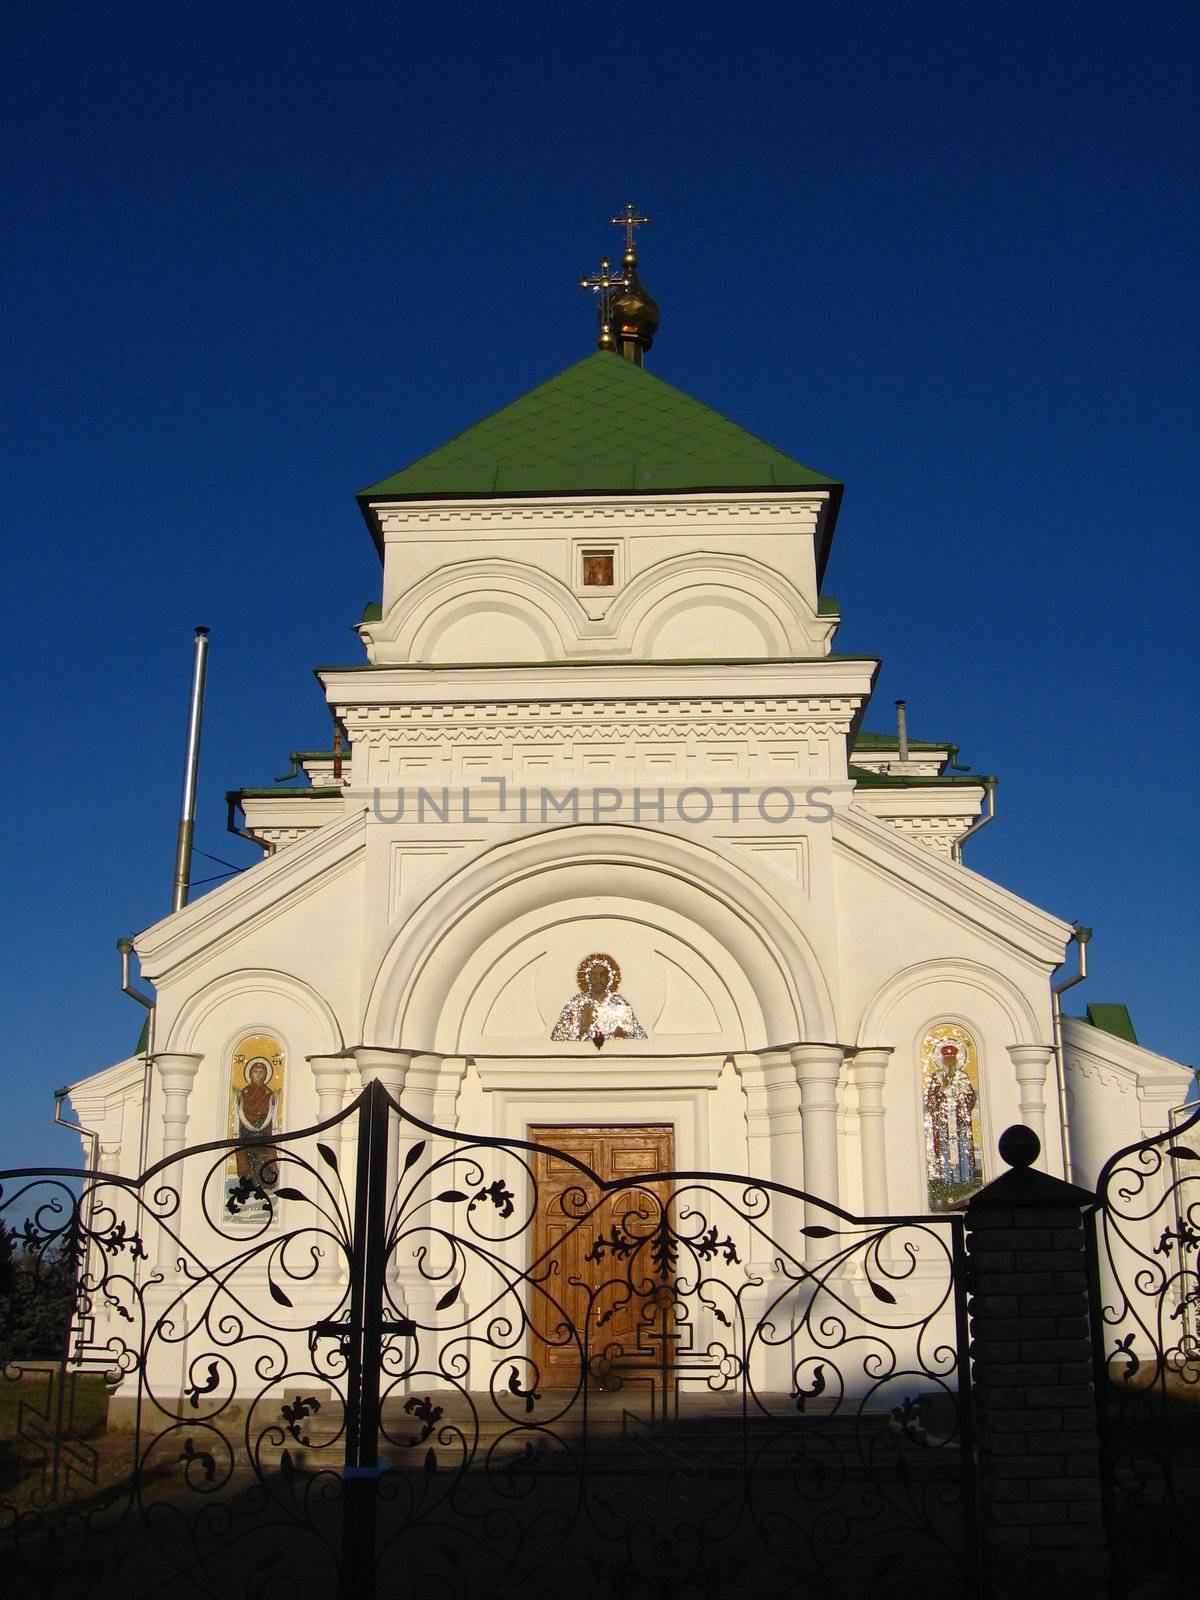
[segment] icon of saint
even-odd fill
[[[951,1040],[937,1046],[925,1096],[925,1107],[929,1139],[929,1176],[932,1181],[954,1185],[971,1185],[979,1178],[979,1158],[973,1130],[973,1114],[976,1103],[976,1092],[965,1066],[965,1053],[961,1044]]]
[[[551,1039],[557,1041],[590,1039],[598,1049],[607,1039],[645,1039],[647,1035],[628,1001],[617,992],[621,977],[619,965],[609,954],[596,952],[585,957],[577,969],[578,992],[565,1004],[551,1033]]]
[[[245,1086],[235,1094],[236,1112],[236,1136],[240,1142],[235,1152],[237,1176],[256,1189],[269,1190],[278,1181],[278,1156],[270,1137],[277,1132],[278,1092],[270,1087],[272,1064],[263,1057],[254,1057],[245,1067]]]

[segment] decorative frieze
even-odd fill
[[[610,528],[614,523],[635,524],[637,528],[676,533],[700,523],[726,523],[781,524],[781,531],[813,530],[829,497],[825,490],[808,496],[771,499],[717,499],[665,498],[651,500],[643,496],[625,502],[560,500],[549,506],[545,501],[424,506],[378,504],[373,507],[386,539],[403,539],[424,530],[468,529],[477,535],[494,526],[511,538],[516,531],[553,532],[565,527]]]

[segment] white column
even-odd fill
[[[195,1054],[159,1052],[152,1058],[163,1090],[163,1155],[168,1156],[179,1152],[185,1144],[187,1124],[187,1102],[203,1056]]]
[[[815,1198],[836,1205],[838,1201],[838,1080],[844,1056],[843,1046],[835,1044],[808,1043],[791,1046],[790,1053],[800,1093],[804,1190]],[[817,1206],[809,1205],[806,1209],[808,1225],[828,1221],[826,1215]]]
[[[336,1117],[344,1108],[348,1088],[357,1086],[350,1076],[356,1064],[350,1052],[333,1054],[314,1054],[307,1057],[313,1076],[317,1099],[317,1121],[324,1124]],[[354,1195],[354,1171],[347,1168],[347,1145],[356,1153],[354,1136],[357,1126],[355,1117],[351,1116],[336,1123],[318,1136],[318,1140],[334,1153],[345,1194]],[[346,1281],[348,1265],[346,1258],[328,1237],[313,1240],[324,1256],[322,1271],[326,1285],[335,1288]],[[330,1227],[330,1218],[320,1214],[333,1203],[330,1198],[314,1198],[313,1224],[321,1234]],[[304,1153],[328,1179],[315,1150]]]
[[[343,1109],[347,1087],[350,1083],[350,1074],[356,1063],[348,1052],[328,1055],[315,1054],[308,1057],[315,1084],[317,1099],[317,1121],[323,1123],[331,1120]],[[339,1135],[342,1130],[340,1126],[335,1132]]]
[[[371,1082],[379,1081],[393,1099],[400,1102],[404,1093],[406,1079],[413,1052],[394,1048],[358,1046],[352,1052],[359,1071],[362,1087],[366,1088]],[[400,1117],[393,1113],[389,1116],[385,1186],[386,1204],[390,1208],[396,1189],[400,1168],[399,1150],[403,1123]],[[393,1254],[387,1262],[386,1276],[394,1285],[398,1276],[398,1264]]]
[[[158,1052],[153,1057],[154,1069],[160,1081],[163,1093],[163,1158],[175,1155],[185,1146],[188,1119],[187,1106],[189,1095],[204,1056],[197,1054]],[[168,1229],[181,1235],[185,1204],[182,1167],[161,1173],[160,1182],[175,1187],[179,1196],[178,1210],[158,1232],[156,1267],[166,1269],[179,1250]],[[181,1306],[181,1317],[187,1315]]]
[[[887,1213],[888,1203],[886,1144],[883,1095],[886,1072],[893,1047],[872,1047],[857,1050],[850,1063],[849,1074],[857,1096],[859,1127],[859,1151],[862,1174],[862,1202],[864,1215],[881,1217]]]
[[[1018,1087],[1019,1105],[1022,1122],[1036,1132],[1042,1148],[1036,1165],[1045,1170],[1048,1164],[1045,1122],[1045,1092],[1048,1067],[1053,1057],[1053,1047],[1040,1045],[1012,1045],[1007,1048],[1014,1067]]]
[[[803,1187],[803,1148],[799,1090],[795,1067],[788,1049],[772,1049],[753,1053],[734,1053],[732,1060],[742,1082],[747,1104],[748,1154],[748,1175],[753,1178],[764,1178],[796,1188]]]
[[[395,1101],[401,1101],[413,1052],[391,1048],[358,1046],[352,1052],[359,1073],[361,1084],[364,1089],[372,1082],[378,1081]],[[398,1171],[398,1158],[401,1120],[393,1115],[389,1127],[387,1170],[388,1195],[393,1192]]]

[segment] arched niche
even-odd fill
[[[316,1120],[316,1096],[304,1061],[309,1054],[335,1054],[345,1044],[335,1015],[326,1000],[305,982],[273,969],[247,968],[224,974],[204,985],[185,1001],[159,1041],[161,1051],[201,1055],[204,1061],[188,1099],[188,1140],[193,1143],[227,1136],[231,1072],[234,1053],[246,1038],[262,1035],[276,1039],[287,1064],[281,1112],[283,1126],[294,1128]]]
[[[664,906],[609,896],[564,901],[549,907],[537,907],[493,933],[473,954],[447,994],[440,1034],[458,1033],[453,1045],[439,1045],[458,1052],[547,1054],[560,1048],[551,1042],[551,1031],[563,1007],[578,990],[577,967],[584,957],[597,949],[613,956],[622,971],[620,991],[649,1037],[634,1044],[634,1053],[740,1050],[766,1030],[752,980],[706,928]],[[613,1048],[631,1048],[624,1040]]]
[[[716,552],[702,552],[667,558],[636,576],[619,596],[608,619],[611,627],[628,640],[634,656],[658,659],[698,656],[781,655],[812,646],[812,611],[794,586],[781,574],[752,558]]]
[[[689,659],[697,656],[734,658],[787,655],[789,640],[773,618],[750,599],[714,585],[697,586],[673,601],[662,603],[646,618],[633,644],[634,655],[653,660]]]
[[[382,959],[367,1005],[364,1027],[367,1043],[452,1052],[458,1050],[469,1003],[462,975],[469,970],[483,978],[502,957],[515,963],[502,981],[515,981],[521,961],[504,953],[513,948],[511,929],[521,930],[517,940],[554,925],[564,907],[594,907],[598,915],[660,934],[662,960],[675,960],[686,977],[713,971],[738,1010],[744,1049],[835,1035],[829,991],[809,944],[791,918],[744,872],[705,846],[637,827],[583,825],[553,830],[493,848],[432,892],[414,913]],[[716,1008],[721,1029],[733,1029],[729,1011]],[[572,937],[583,938],[586,918],[571,921]],[[482,1028],[489,1012],[469,1025]],[[537,954],[530,945],[526,967]]]
[[[389,659],[436,662],[561,660],[585,623],[587,614],[569,588],[560,580],[530,564],[497,556],[448,564],[417,582],[394,601],[383,620],[371,629],[374,646]]]
[[[983,965],[957,957],[919,963],[896,974],[877,991],[865,1010],[858,1034],[859,1048],[891,1046],[884,1091],[888,1146],[889,1200],[899,1209],[925,1210],[928,1201],[921,1045],[930,1031],[948,1025],[968,1033],[976,1049],[985,1182],[1000,1170],[995,1144],[1004,1128],[1021,1119],[1018,1090],[1008,1047],[1040,1042],[1040,1032],[1030,1000],[1008,979]]]
[[[522,597],[484,590],[441,605],[426,618],[415,632],[408,659],[432,663],[536,662],[558,659],[564,655],[563,645],[551,618],[537,606]]]

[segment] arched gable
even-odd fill
[[[834,1036],[833,1007],[828,987],[808,941],[790,917],[747,875],[712,850],[656,831],[629,826],[579,825],[499,845],[479,857],[429,895],[398,934],[383,959],[371,987],[364,1023],[365,1042],[419,1049],[447,1049],[455,1018],[447,1015],[452,991],[473,957],[499,931],[540,912],[550,921],[565,901],[604,900],[608,912],[622,905],[639,921],[653,920],[656,906],[669,914],[677,929],[689,923],[705,930],[728,954],[730,966],[751,985],[765,1037],[747,1039],[747,1048]]]

